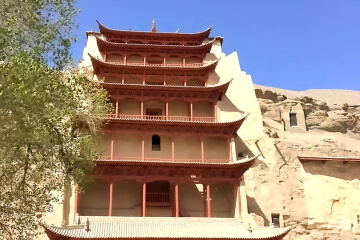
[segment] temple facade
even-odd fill
[[[250,226],[247,207],[247,201],[243,176],[258,157],[254,142],[262,133],[262,119],[250,76],[241,70],[236,52],[226,56],[221,50],[223,37],[209,37],[211,29],[196,33],[173,33],[157,32],[154,22],[150,32],[112,30],[99,23],[99,32],[87,32],[87,41],[80,69],[89,75],[89,80],[97,82],[108,91],[114,110],[104,121],[101,142],[102,158],[95,161],[94,182],[85,187],[80,195],[75,183],[73,189],[65,192],[63,203],[47,216],[48,225],[45,230],[49,239],[112,239],[167,238],[238,239],[282,239],[290,229],[282,227],[280,220],[268,227],[254,228]]]

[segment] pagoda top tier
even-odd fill
[[[105,37],[107,41],[116,42],[134,42],[134,43],[143,41],[143,43],[152,44],[187,45],[200,45],[204,40],[208,38],[211,30],[212,26],[201,32],[195,33],[190,33],[168,32],[159,32],[151,30],[147,32],[145,31],[120,30],[111,29],[106,27],[97,21],[99,26],[99,30],[101,34]]]

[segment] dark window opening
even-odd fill
[[[272,223],[274,226],[275,227],[279,228],[280,226],[280,214],[272,213],[271,215]]]
[[[238,152],[238,156],[236,157],[240,158],[243,158],[243,153],[242,152]]]
[[[290,126],[297,126],[297,120],[296,113],[290,113],[289,117],[290,115]]]
[[[162,115],[162,110],[160,109],[146,109],[146,119],[150,119],[154,120],[154,119],[156,120],[160,120]]]
[[[161,141],[159,136],[155,134],[155,135],[152,136],[152,150],[155,151],[160,151],[161,149]]]
[[[154,205],[158,206],[165,205],[170,205],[170,183],[167,181],[155,181],[153,182],[147,183],[146,188],[146,204],[154,206]]]

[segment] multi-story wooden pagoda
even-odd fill
[[[151,238],[166,239],[171,238],[186,239],[190,238],[213,239],[281,239],[290,230],[281,228],[251,229],[240,218],[246,207],[246,198],[243,187],[242,176],[255,160],[256,156],[244,157],[236,145],[240,128],[247,117],[248,113],[238,108],[236,103],[232,102],[233,94],[226,94],[238,79],[229,72],[232,66],[221,51],[222,37],[209,38],[211,27],[202,32],[190,34],[157,32],[154,23],[150,32],[124,31],[109,29],[99,23],[100,32],[87,32],[87,43],[81,68],[92,72],[92,81],[98,81],[108,92],[115,109],[103,125],[102,151],[103,157],[97,161],[94,173],[95,183],[88,187],[82,195],[74,191],[68,199],[67,211],[63,210],[63,227],[46,226],[46,232],[50,239],[142,239]]]

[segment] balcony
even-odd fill
[[[147,63],[139,62],[130,62],[132,63],[126,62],[128,63],[119,63],[122,64],[131,65],[142,66],[146,66],[163,67],[200,67],[205,65],[207,64],[201,63],[180,63],[176,64],[162,63],[151,63],[145,62]]]
[[[113,119],[124,119],[139,120],[160,121],[166,121],[187,122],[201,122],[216,123],[217,121],[215,117],[201,117],[181,116],[168,116],[148,115],[136,115],[116,114],[110,114],[106,116],[108,117],[106,118]]]
[[[114,155],[112,159],[111,156],[103,156],[102,155],[101,160],[120,161],[135,161],[154,162],[160,162],[187,163],[228,163],[232,161],[229,158],[225,159],[204,159],[198,158],[192,159],[188,158],[184,159],[174,158],[175,159],[167,158],[142,158],[144,159],[137,157],[121,157]]]
[[[149,206],[169,206],[171,205],[170,198],[170,193],[168,192],[147,192],[146,195],[146,205]]]

